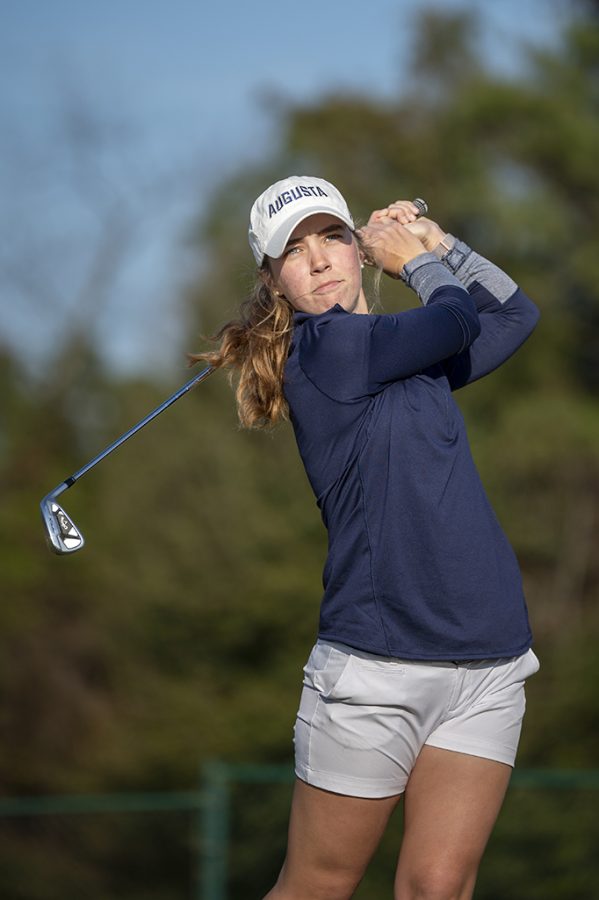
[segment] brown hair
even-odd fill
[[[235,393],[240,424],[247,428],[267,428],[288,417],[288,408],[283,392],[283,375],[293,328],[293,308],[287,299],[275,293],[269,284],[268,264],[266,262],[260,270],[254,287],[247,299],[241,304],[238,317],[225,324],[212,339],[221,343],[217,350],[190,355],[190,360],[194,362],[204,360],[215,368],[230,367],[229,378],[232,384],[236,379]]]

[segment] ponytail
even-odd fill
[[[285,298],[274,294],[261,273],[251,294],[240,306],[239,317],[225,324],[212,339],[221,343],[217,350],[190,355],[191,362],[203,360],[215,368],[229,368],[229,379],[235,388],[238,415],[241,426],[247,428],[266,428],[288,418],[288,407],[283,392],[283,378],[293,327],[293,307]]]

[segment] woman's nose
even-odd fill
[[[317,246],[311,249],[311,255],[310,259],[312,271],[322,271],[330,266],[325,247]]]

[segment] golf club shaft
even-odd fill
[[[208,366],[185,384],[174,394],[147,415],[140,421],[103,450],[95,457],[85,465],[70,476],[49,495],[55,497],[71,486],[90,470],[171,405],[214,371],[213,367]]]

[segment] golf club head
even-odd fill
[[[83,536],[63,509],[52,496],[47,496],[40,504],[41,511],[49,547],[57,554],[70,554],[80,549],[85,543]]]

